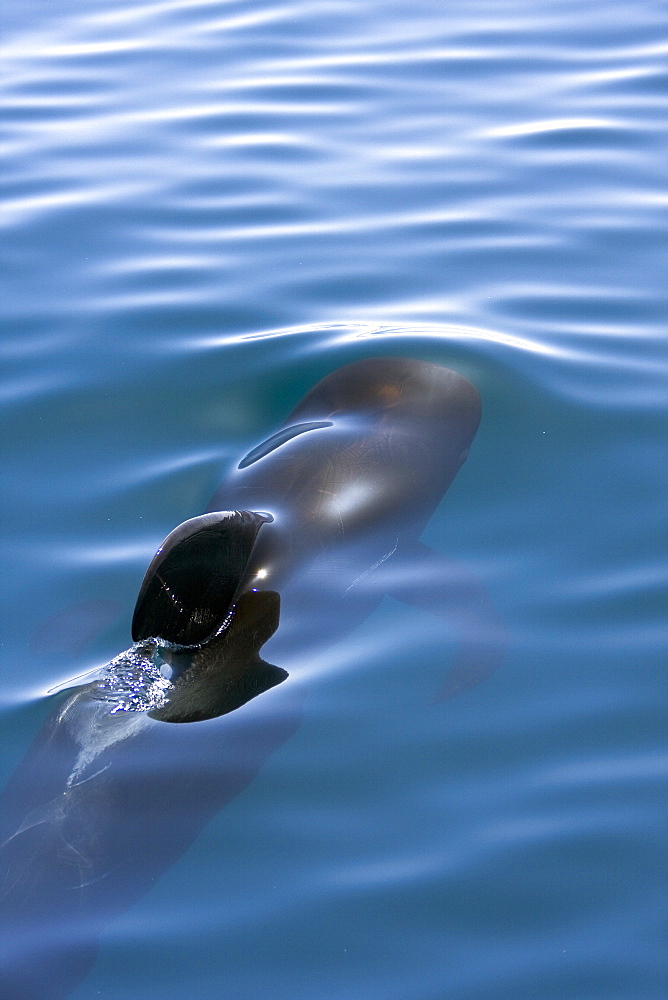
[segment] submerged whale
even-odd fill
[[[483,587],[468,573],[421,544],[420,535],[467,456],[482,414],[478,393],[466,378],[442,366],[401,358],[377,358],[351,363],[323,378],[303,399],[277,431],[249,452],[225,478],[204,514],[184,522],[165,539],[149,566],[139,592],[132,622],[133,647],[110,663],[97,678],[58,695],[53,712],[5,792],[0,862],[1,936],[4,953],[0,995],[19,1000],[60,1000],[87,974],[104,924],[132,904],[187,849],[208,819],[253,778],[269,754],[297,728],[301,709],[288,698],[266,707],[253,699],[284,682],[294,651],[317,650],[355,628],[387,594],[453,620],[460,647],[437,700],[451,696],[491,674],[503,654],[504,629]]]

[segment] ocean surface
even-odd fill
[[[269,720],[289,691],[303,700],[303,721],[140,900],[106,928],[95,964],[71,1000],[361,1000],[662,1000],[668,995],[666,666],[667,558],[668,5],[663,2],[340,0],[4,0],[3,276],[0,402],[2,435],[1,778],[10,777],[51,708],[50,690],[128,647],[132,611],[146,565],[168,530],[204,510],[225,471],[274,430],[316,380],[347,362],[377,356],[404,356],[451,366],[475,383],[483,402],[483,421],[468,459],[423,536],[433,549],[464,564],[485,586],[509,632],[505,658],[490,678],[449,701],[433,703],[457,651],[454,633],[439,619],[388,598],[356,631],[332,648],[285,664],[290,680],[252,703]]]

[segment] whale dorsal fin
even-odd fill
[[[286,679],[288,675],[286,671],[259,658],[259,651],[279,625],[280,596],[274,591],[248,591],[241,596],[234,610],[231,622],[224,631],[196,650],[190,652],[188,666],[176,679],[166,705],[149,713],[153,719],[175,723],[201,721],[229,713]]]
[[[132,623],[132,637],[135,642],[155,636],[180,645],[198,645],[209,639],[220,627],[226,618],[242,580],[261,525],[272,519],[271,515],[247,511],[229,511],[206,514],[184,522],[167,536],[147,569],[137,600]]]

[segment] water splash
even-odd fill
[[[170,648],[170,644],[154,639],[137,643],[111,660],[104,669],[103,675],[97,686],[97,693],[100,700],[113,703],[110,715],[120,712],[147,712],[165,705],[174,686],[163,671],[169,671],[169,664],[162,654],[164,649]]]

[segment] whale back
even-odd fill
[[[480,420],[480,401],[477,391],[462,375],[441,366],[403,358],[378,358],[352,363],[323,378],[306,395],[279,429],[249,452],[225,480],[209,507],[215,511],[184,523],[165,540],[148,569],[137,602],[133,623],[134,641],[156,636],[187,647],[209,642],[223,626],[234,603],[245,590],[269,587],[282,593],[288,581],[318,579],[339,580],[343,591],[357,576],[407,542],[415,542],[464,461]],[[207,646],[208,662],[222,662],[215,646]],[[228,645],[223,659],[230,661]]]

